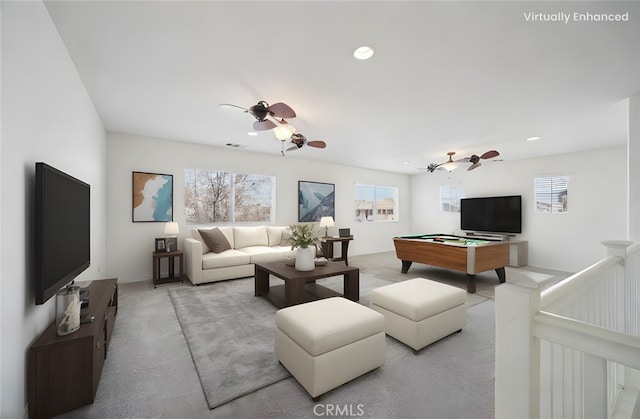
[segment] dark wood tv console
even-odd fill
[[[93,403],[114,325],[117,311],[118,299],[117,278],[92,281],[88,287],[89,306],[81,310],[81,318],[95,316],[93,322],[82,324],[79,330],[66,336],[57,336],[55,321],[31,344],[28,355],[29,418],[48,418]]]

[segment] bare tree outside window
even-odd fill
[[[271,219],[273,190],[273,178],[261,175],[257,175],[235,174],[234,203],[234,215],[235,221],[251,222],[270,221]]]
[[[184,169],[185,205],[185,216],[187,224],[206,224],[224,222],[271,222],[273,214],[273,193],[275,181],[273,177],[261,175],[239,174],[199,169]]]

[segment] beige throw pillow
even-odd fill
[[[219,228],[212,229],[200,229],[198,230],[202,238],[205,243],[213,252],[218,253],[231,249],[230,243]]]
[[[280,244],[280,246],[291,246],[291,242],[289,240],[291,239],[292,235],[292,233],[290,229],[287,229],[282,232],[282,238]]]

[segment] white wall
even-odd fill
[[[31,242],[35,161],[44,161],[90,184],[91,188],[91,267],[78,279],[96,279],[103,276],[105,265],[105,217],[106,135],[102,124],[55,28],[42,2],[2,2],[2,107],[0,189],[2,199],[0,206],[1,251],[0,256],[0,368],[1,418],[19,418],[24,416],[27,399],[26,388],[26,355],[29,345],[54,319],[55,298],[41,306],[35,306],[32,284]]]
[[[190,227],[186,225],[183,209],[183,168],[201,168],[243,173],[271,175],[276,177],[276,212],[275,225],[288,225],[297,223],[297,191],[299,180],[335,183],[336,205],[336,226],[329,229],[329,234],[336,234],[339,227],[350,227],[355,240],[349,245],[349,256],[393,250],[392,236],[409,231],[409,176],[290,158],[160,139],[123,134],[108,134],[107,144],[108,153],[107,216],[108,231],[107,242],[108,275],[118,277],[121,282],[150,280],[152,276],[151,254],[155,237],[163,237],[164,223],[133,223],[131,214],[132,196],[132,171],[137,171],[170,174],[174,175],[174,219],[180,226],[179,247],[183,248],[181,241],[188,236]],[[354,183],[360,183],[399,187],[399,197],[400,221],[396,223],[354,223]],[[311,154],[321,150],[308,150]]]
[[[636,241],[640,241],[640,94],[628,98],[629,113],[628,144],[627,154],[628,158],[627,167],[627,176],[629,181],[628,190],[629,207],[628,210],[628,240]]]
[[[428,233],[437,232],[451,233],[459,228],[459,213],[443,213],[438,210],[440,185],[457,184],[463,188],[466,197],[505,195],[523,195],[523,232],[515,238],[529,241],[529,266],[574,272],[583,269],[605,256],[606,252],[600,241],[610,239],[625,239],[627,235],[626,215],[627,211],[627,188],[626,147],[599,150],[518,161],[487,162],[470,173],[463,166],[449,174],[443,171],[412,176],[411,183],[412,228],[414,232]],[[539,214],[534,212],[533,185],[534,176],[565,175],[569,177],[568,212],[561,214]]]

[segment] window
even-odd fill
[[[356,184],[355,189],[355,221],[360,222],[373,222],[398,221],[398,188],[394,187],[377,186]]]
[[[273,206],[275,178],[271,176],[248,174],[239,174],[217,171],[186,168],[184,172],[184,182],[185,216],[187,224],[204,224],[222,222],[273,222],[274,217]]]
[[[535,211],[539,213],[563,213],[568,211],[568,184],[569,178],[565,176],[557,176],[553,177],[539,177],[534,179]]]
[[[451,212],[460,213],[460,200],[463,195],[463,191],[461,187],[456,185],[445,185],[440,187],[440,212]]]

